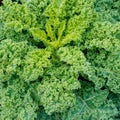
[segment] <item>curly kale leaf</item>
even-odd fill
[[[45,23],[47,19],[47,18],[44,14],[45,9],[47,8],[51,1],[52,0],[19,0],[23,3],[21,4],[25,4],[30,11],[36,16],[37,26],[38,26],[43,29],[45,28]]]
[[[120,45],[119,47],[120,41],[118,35],[120,31],[119,32],[120,25],[119,23],[115,23],[115,24],[108,22],[98,22],[98,21],[93,24],[93,29],[90,30],[86,35],[86,39],[84,51],[86,50],[86,54],[87,60],[91,63],[92,67],[94,70],[99,79],[99,84],[101,84],[101,88],[103,86],[109,87],[109,89],[115,93],[120,93],[120,84],[119,86],[120,80],[119,71],[120,65],[119,63],[120,59],[120,55],[119,53],[120,49]],[[98,84],[97,79],[93,79],[92,81],[96,84]],[[105,26],[107,27],[104,27]]]
[[[115,93],[119,93],[120,95],[120,51],[116,52],[115,53],[113,52],[108,58],[106,64],[106,68],[105,66],[108,76],[106,76],[108,79],[107,83],[106,83],[110,90]]]
[[[49,58],[50,58],[50,52],[45,50],[41,50],[36,48],[37,49],[31,50],[33,51],[28,52],[24,59],[24,63],[22,64],[23,68],[19,75],[20,75],[20,78],[26,81],[32,81],[37,80],[39,76],[43,76],[45,69],[46,68],[51,65]]]
[[[1,25],[0,32],[0,39],[11,39],[19,41],[24,40],[30,40],[31,36],[31,35],[28,30],[30,27],[31,29],[31,27],[36,25],[36,16],[28,9],[26,5],[18,4],[17,2],[13,2],[10,0],[4,0],[3,3],[3,4],[0,8],[0,27]]]
[[[75,97],[74,90],[78,89],[80,88],[80,84],[78,80],[77,81],[77,76],[69,70],[69,66],[66,66],[62,65],[58,67],[54,66],[47,70],[40,85],[38,87],[38,93],[41,97],[40,96],[40,101],[41,105],[43,105],[45,110],[48,114],[52,114],[54,112],[62,112],[64,111],[71,106],[73,106],[75,102]]]
[[[28,51],[32,50],[34,48],[29,46],[28,47],[27,42],[15,42],[11,40],[7,40],[9,39],[1,41],[0,46],[0,67],[1,65],[0,72],[0,80],[1,82],[8,81],[10,79],[11,79],[12,76],[16,75],[16,76],[18,75],[21,68],[21,65],[24,58]]]
[[[65,0],[62,1],[58,0],[53,0],[47,7],[43,14],[48,18],[46,21],[45,28],[43,29],[42,27],[41,29],[36,27],[31,28],[30,30],[34,38],[34,39],[38,39],[44,43],[46,47],[51,46],[49,47],[55,48],[55,49],[63,46],[71,42],[72,41],[78,41],[76,40],[80,39],[81,35],[89,25],[92,20],[94,15],[93,2],[93,1],[86,2],[85,0],[80,1],[78,0],[74,0],[76,1],[71,0],[71,4],[69,1]],[[72,9],[72,14],[73,15],[69,14],[71,11]],[[88,9],[91,8],[93,9]]]
[[[115,120],[119,120],[120,116],[120,95],[119,94],[115,94],[111,93],[109,95],[109,99],[111,99],[116,106],[116,108],[117,108],[119,112],[118,115],[115,116]]]
[[[93,28],[90,30],[91,31],[87,33],[86,36],[87,41],[85,41],[85,45],[84,47],[88,49],[90,48],[94,48],[93,47],[105,49],[107,51],[113,52],[115,50],[120,50],[120,45],[119,47],[120,42],[119,38],[120,30],[120,24],[119,22],[114,24],[113,24],[109,22],[104,22],[98,21],[93,24]]]
[[[13,119],[26,120],[33,120],[37,117],[36,111],[39,105],[37,101],[39,101],[36,99],[40,97],[38,95],[35,91],[37,87],[36,86],[36,82],[38,86],[40,84],[39,77],[39,76],[43,76],[43,74],[48,66],[50,66],[50,62],[49,58],[50,56],[50,52],[44,49],[39,49],[34,46],[29,45],[28,42],[24,41],[20,42],[16,42],[8,39],[6,40],[1,41],[0,46],[0,67],[1,65],[0,72],[0,109],[1,113],[0,117],[2,120],[7,119],[9,120]],[[35,99],[35,95],[37,96]]]
[[[93,120],[114,120],[119,119],[120,103],[120,71],[120,34],[119,11],[119,0],[108,0],[98,1],[94,4],[95,0],[24,0],[20,0],[20,2],[12,2],[12,0],[3,0],[3,4],[0,8],[0,67],[0,118],[3,120],[10,120],[14,119],[19,120],[36,120],[34,119],[43,120]]]
[[[108,92],[109,94],[108,90],[96,90],[98,91],[94,90],[94,89],[90,84],[85,82],[85,84],[83,81],[82,86],[85,89],[81,89],[79,92],[78,90],[77,97],[78,95],[75,106],[66,111],[66,114],[65,112],[62,118],[62,120],[97,120],[95,119],[102,120],[107,120],[109,119],[114,120],[113,117],[118,114],[118,113],[117,109],[115,105],[111,100],[107,100]],[[87,83],[87,87],[86,85]]]
[[[1,112],[0,116],[1,120],[10,120],[14,119],[21,120],[35,120],[33,119],[37,118],[36,111],[38,108],[38,103],[36,102],[35,101],[32,97],[31,92],[32,94],[32,87],[33,89],[32,84],[29,88],[29,85],[24,83],[25,82],[21,80],[16,78],[11,78],[13,79],[9,80],[7,88],[5,87],[7,86],[5,86],[1,88],[0,87],[0,92],[3,94],[0,94],[0,111],[1,109],[0,114]]]
[[[50,64],[50,62],[48,58],[50,57],[50,52],[45,51],[47,50],[43,50],[37,49],[37,48],[30,45],[29,46],[27,42],[17,42],[10,40],[3,40],[0,45],[0,58],[1,56],[0,63],[0,67],[1,65],[0,71],[1,75],[0,76],[0,80],[1,82],[8,81],[13,76],[19,77],[21,79],[25,81],[32,81],[37,80],[37,78],[43,74],[45,68],[49,66]]]
[[[103,86],[105,83],[105,81],[100,78],[98,78],[100,77],[96,75],[96,72],[93,65],[87,60],[83,52],[77,47],[72,47],[68,46],[70,47],[62,47],[59,49],[58,49],[57,53],[61,61],[66,63],[67,64],[71,66],[70,68],[71,72],[73,72],[75,74],[82,76],[82,77],[95,83],[95,88],[98,89],[102,87],[103,87]]]
[[[102,21],[109,21],[113,23],[118,22],[120,22],[120,0],[98,0],[100,1],[96,1],[95,5],[96,7],[95,8],[97,12],[98,12],[100,17]]]

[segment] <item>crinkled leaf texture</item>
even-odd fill
[[[68,109],[63,113],[59,114],[58,113],[54,113],[54,114],[50,116],[45,113],[41,108],[41,110],[38,114],[38,120],[42,119],[49,120],[49,119],[52,120],[110,120],[116,120],[118,119],[113,116],[115,116],[119,113],[118,112],[116,105],[119,107],[119,101],[116,104],[116,100],[113,100],[113,97],[118,100],[120,99],[119,98],[113,95],[109,96],[109,91],[107,89],[101,90],[94,90],[93,84],[92,84],[88,82],[81,82],[81,87],[85,88],[81,90],[78,90],[76,93],[77,96],[76,101],[74,106]],[[107,100],[108,96],[110,98]],[[86,85],[87,83],[87,87]]]
[[[39,77],[42,76],[46,67],[50,66],[50,60],[49,62],[50,53],[45,50],[39,49],[34,46],[28,45],[28,43],[26,42],[17,42],[10,40],[6,39],[8,40],[3,40],[0,45],[0,58],[1,56],[0,63],[0,67],[1,65],[0,72],[0,94],[1,92],[0,101],[0,107],[1,113],[0,117],[2,120],[6,119],[11,120],[11,119],[26,120],[34,120],[37,116],[35,111],[38,109],[38,103],[35,99],[32,94],[34,93],[37,87],[35,86],[36,82],[34,83],[31,82],[38,80]],[[36,84],[39,85],[40,83]]]
[[[58,67],[55,66],[50,68],[46,73],[43,78],[43,79],[42,83],[38,86],[38,92],[40,95],[41,96],[40,101],[41,103],[44,107],[47,113],[50,114],[54,112],[62,112],[66,110],[69,107],[73,106],[75,103],[75,97],[74,90],[80,88],[80,84],[78,80],[77,81],[77,76],[72,73],[71,72],[67,66],[62,65]]]
[[[120,22],[120,1],[118,0],[98,0],[100,1],[96,1],[96,11],[100,13],[101,18],[103,21],[106,20],[112,22]]]
[[[79,38],[80,40],[81,35],[89,25],[90,21],[91,22],[94,15],[94,10],[92,9],[86,9],[91,7],[93,7],[92,1],[87,2],[84,0],[80,1],[78,0],[74,0],[76,1],[71,0],[72,3],[66,0],[52,0],[51,5],[50,3],[44,12],[44,15],[49,18],[46,21],[45,28],[41,28],[32,27],[30,30],[32,34],[35,39],[38,39],[43,42],[46,47],[50,46],[51,47],[55,49],[56,49],[70,43],[72,41],[77,41]],[[72,14],[68,13],[68,10],[70,12],[71,11],[71,13]],[[79,6],[81,7],[78,8],[78,6]],[[74,4],[74,8],[73,6]],[[77,7],[78,9],[77,11]],[[73,10],[72,12],[71,10]]]
[[[79,94],[77,99],[76,104],[73,108],[71,108],[65,113],[64,114],[62,119],[65,120],[109,120],[107,119],[115,120],[113,119],[111,118],[118,113],[118,112],[115,105],[112,101],[113,100],[107,100],[106,102],[106,99],[108,95],[109,92],[106,90],[99,90],[95,91],[93,87],[87,83],[87,87],[85,82],[84,84],[83,82],[83,85],[84,89],[80,90],[78,94]]]
[[[3,39],[10,39],[18,41],[25,40],[23,41],[30,40],[31,38],[31,36],[29,32],[28,31],[29,27],[30,29],[31,27],[36,25],[36,16],[31,12],[30,12],[29,8],[25,5],[18,4],[15,2],[10,1],[12,0],[4,0],[3,2],[3,6],[1,6],[0,11],[0,27],[1,25],[0,32],[0,40]]]
[[[9,85],[5,87],[0,88],[0,92],[2,93],[0,97],[0,114],[1,112],[0,116],[1,120],[10,120],[14,119],[21,120],[34,120],[37,116],[35,111],[38,109],[38,105],[37,102],[34,101],[31,94],[32,92],[33,87],[31,85],[29,88],[29,85],[24,83],[25,82],[19,79],[11,78],[13,79],[10,79],[8,83],[9,83]]]
[[[120,71],[119,73],[120,65],[120,48],[119,43],[120,45],[120,39],[115,35],[119,33],[120,25],[120,23],[117,23],[113,24],[109,22],[97,22],[95,23],[94,24],[94,28],[87,34],[86,35],[86,39],[88,39],[89,40],[85,42],[85,49],[87,50],[87,54],[86,55],[89,61],[92,65],[94,70],[96,71],[97,75],[101,81],[98,83],[96,80],[97,79],[92,79],[93,82],[98,85],[99,84],[101,84],[100,87],[107,85],[111,91],[115,92],[113,93],[119,93],[120,95]],[[94,51],[94,55],[92,55],[93,53]],[[109,32],[108,30],[109,28]],[[105,26],[107,27],[104,27]]]
[[[3,0],[3,3],[0,7],[0,120],[115,120],[120,119],[120,52],[120,23],[119,16],[120,0],[67,0],[21,0],[14,2],[11,0]]]
[[[1,59],[0,60],[0,67],[1,65],[0,72],[1,72],[0,81],[4,81],[3,82],[7,81],[13,77],[14,76],[19,76],[19,78],[25,81],[33,81],[38,79],[38,77],[43,75],[44,69],[50,65],[50,62],[48,58],[50,57],[50,52],[45,50],[39,49],[35,47],[28,45],[27,42],[17,42],[10,40],[3,40],[0,45],[0,50],[1,48],[0,55]]]

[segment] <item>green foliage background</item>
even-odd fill
[[[120,0],[46,0],[19,0],[15,1],[7,0],[3,0],[2,4],[0,7],[0,120],[119,120],[120,118]]]

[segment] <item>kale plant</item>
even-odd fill
[[[0,120],[119,120],[120,118],[120,45],[120,22],[119,18],[120,4],[120,0],[62,0],[3,0],[0,9]]]

